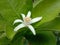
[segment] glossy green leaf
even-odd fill
[[[1,28],[0,30],[2,29],[2,30],[5,29],[6,30],[7,36],[9,39],[12,39],[16,32],[15,33],[13,29],[14,29],[13,23],[15,19],[20,19],[21,18],[21,15],[19,14],[24,13],[24,14],[27,14],[27,12],[30,10],[31,11],[32,10],[32,0],[0,0],[0,13],[1,14],[0,17],[1,17],[0,19],[0,22],[2,22],[0,23],[1,26],[0,27]],[[5,28],[2,28],[2,26],[5,26]],[[1,20],[3,20],[1,21]],[[2,17],[1,16],[2,16]],[[3,23],[4,22],[4,23]],[[2,23],[2,24],[1,23]],[[2,24],[3,24],[3,25]],[[5,25],[6,25],[6,26]]]
[[[53,20],[49,22],[45,23],[42,25],[40,26],[42,27],[39,27],[41,31],[41,29],[45,30],[56,31],[60,31],[60,17],[58,17]]]
[[[38,17],[42,16],[44,18],[37,24],[36,25],[36,26],[40,26],[42,24],[46,22],[48,22],[56,18],[58,14],[60,11],[60,0],[44,0],[38,4],[34,9],[33,7],[32,16],[33,17]]]
[[[25,37],[26,37],[26,38],[30,44],[31,45],[56,45],[56,39],[53,33],[49,31],[40,31],[39,34],[38,32],[36,36],[35,34],[35,36],[30,34],[29,36],[28,32]]]

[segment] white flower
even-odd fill
[[[42,17],[38,17],[33,19],[30,18],[31,14],[30,10],[25,18],[25,16],[26,15],[22,14],[21,15],[23,19],[24,20],[18,19],[16,19],[13,24],[20,22],[22,23],[20,24],[19,25],[15,27],[14,31],[16,31],[24,27],[28,27],[32,32],[35,36],[36,34],[35,30],[31,24],[37,22],[42,19]]]

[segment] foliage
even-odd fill
[[[0,0],[0,45],[25,45],[26,42],[26,45],[30,45],[28,44],[33,45],[56,45],[56,38],[54,34],[53,35],[53,31],[57,31],[60,32],[60,19],[59,15],[60,11],[60,0],[33,0],[35,1],[29,0]],[[21,18],[21,14],[20,16],[21,13],[27,14],[28,11],[31,11],[32,13],[32,18],[36,17],[40,16],[38,17],[42,16],[43,18],[41,21],[34,24],[33,25],[36,30],[37,34],[37,35],[34,36],[29,30],[30,29],[25,28],[21,29],[17,32],[13,32],[15,31],[13,30],[15,26],[13,26],[13,21],[16,19]]]

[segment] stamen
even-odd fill
[[[31,20],[31,18],[29,17],[25,17],[24,21],[26,22],[30,22]]]

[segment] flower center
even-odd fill
[[[25,17],[24,20],[25,22],[29,23],[31,20],[31,18],[29,17]]]

